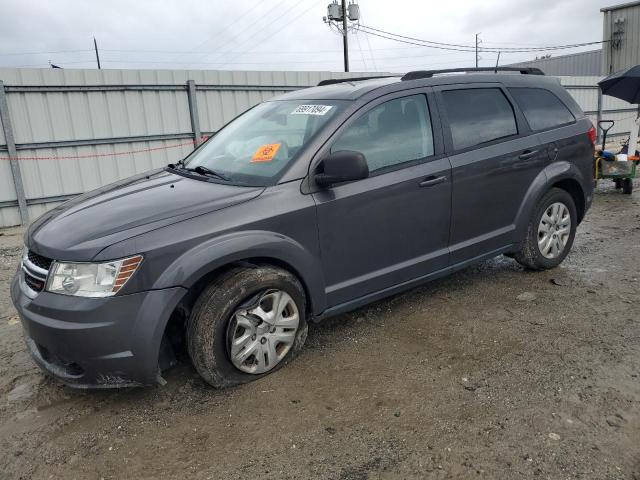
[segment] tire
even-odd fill
[[[624,178],[622,182],[622,190],[623,194],[628,194],[628,195],[632,194],[633,190],[633,180],[630,178]]]
[[[295,276],[284,270],[270,266],[256,266],[230,270],[219,277],[204,290],[196,302],[187,323],[187,348],[194,366],[203,379],[215,388],[224,388],[253,381],[277,370],[291,361],[302,350],[307,334],[305,290]],[[278,292],[282,292],[279,297],[286,304],[281,317],[282,322],[275,322],[269,315],[277,310],[273,305]],[[241,364],[238,359],[249,351],[254,352]],[[296,317],[297,312],[297,325],[295,329],[289,328]],[[245,329],[244,323],[251,325]],[[270,318],[269,322],[260,320]]]
[[[557,188],[553,188],[542,197],[534,210],[528,225],[526,236],[520,250],[515,256],[516,261],[527,268],[534,270],[544,270],[554,268],[562,262],[569,252],[573,243],[577,226],[577,213],[574,201],[570,194],[564,190]],[[556,205],[564,206],[564,211],[559,208],[558,212],[567,212],[568,218],[563,214],[555,221],[555,211]],[[545,224],[548,228],[548,233],[541,231],[543,215],[547,214]],[[543,246],[539,246],[539,238],[544,240]],[[552,245],[549,250],[547,250],[547,245]]]
[[[615,188],[618,189],[622,188],[623,183],[623,179],[619,179],[618,178],[614,179]]]

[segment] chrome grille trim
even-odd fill
[[[28,256],[33,255],[37,256],[33,258],[39,258],[34,252],[30,252],[26,247],[22,257],[21,267],[20,284],[22,290],[28,297],[32,299],[34,298],[45,289],[48,277],[49,271],[35,264]],[[37,285],[37,282],[41,282],[43,287],[39,290],[35,290],[31,287],[30,283]],[[43,257],[41,258],[44,260],[50,260]],[[51,264],[54,262],[51,259]]]
[[[33,276],[46,278],[49,272],[49,271],[37,266],[30,261],[26,252],[22,259],[23,267],[26,267],[29,271],[29,273]]]

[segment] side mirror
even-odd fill
[[[317,184],[322,187],[326,187],[338,183],[363,179],[369,177],[369,170],[365,157],[362,153],[354,151],[343,150],[334,152],[322,160],[318,166],[314,179]]]

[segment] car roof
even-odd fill
[[[381,95],[386,93],[425,86],[432,86],[477,83],[501,83],[507,86],[542,86],[550,87],[559,84],[559,79],[552,77],[546,77],[542,75],[533,75],[505,73],[468,73],[464,74],[447,74],[409,80],[402,80],[401,75],[360,80],[351,79],[347,81],[301,89],[278,96],[274,100],[356,100],[372,92],[379,90]]]

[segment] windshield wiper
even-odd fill
[[[172,169],[177,169],[181,167],[184,167],[184,159],[182,159],[177,162],[168,164],[167,166]]]
[[[193,168],[185,167],[184,160],[180,160],[174,164],[168,164],[168,168],[176,170],[178,169],[196,173],[205,176],[210,176],[219,178],[225,181],[231,181],[231,179],[227,176],[218,171],[213,170],[205,166],[200,165]]]
[[[199,165],[193,168],[183,167],[184,170],[191,171],[197,173],[201,175],[217,177],[225,181],[230,181],[230,178],[220,172],[210,169],[205,166]]]

